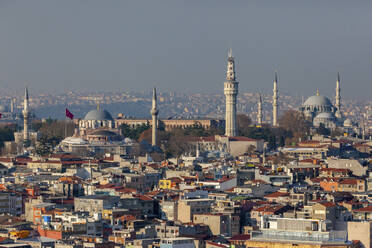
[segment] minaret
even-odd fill
[[[152,116],[152,145],[153,147],[157,145],[157,132],[158,118],[158,114],[159,112],[157,108],[157,100],[156,89],[154,86],[153,93],[152,104],[152,108],[150,112]]]
[[[260,93],[259,95],[259,100],[257,104],[258,111],[257,116],[257,121],[258,125],[262,125],[263,122],[262,117],[263,117],[262,112],[262,98]]]
[[[14,99],[11,99],[10,105],[11,107],[10,106],[10,111],[13,115],[14,111]]]
[[[24,103],[24,108],[22,112],[23,114],[24,122],[23,137],[24,141],[28,141],[29,139],[29,130],[28,132],[29,122],[30,115],[29,108],[29,99],[28,90],[26,86],[25,90]]]
[[[336,114],[337,119],[338,118],[341,118],[341,97],[340,80],[340,75],[338,72],[336,84],[336,88],[335,105],[337,109]]]
[[[199,143],[200,142],[197,142],[196,147],[196,153],[195,157],[198,158],[200,157]]]
[[[234,58],[233,58],[231,49],[230,48],[228,55],[228,62],[227,67],[226,80],[224,84],[224,93],[226,98],[225,123],[225,135],[231,137],[231,136],[235,136],[237,135],[236,128],[236,108],[238,89],[238,82],[236,81],[235,70]]]
[[[272,103],[273,111],[273,126],[277,126],[278,125],[277,120],[278,122],[278,90],[277,85],[278,81],[277,72],[275,72],[275,74],[273,86],[273,105]]]

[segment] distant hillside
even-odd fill
[[[140,118],[150,118],[149,109],[150,107],[145,105],[145,103],[141,102],[131,102],[129,103],[122,103],[104,104],[99,106],[104,109],[105,109],[111,113],[114,118],[116,117],[118,113],[122,113],[129,117]],[[51,106],[39,107],[33,110],[38,118],[46,118],[50,117],[54,119],[65,119],[65,110],[66,106],[58,105]],[[75,118],[84,118],[85,114],[89,111],[98,107],[95,105],[71,105],[66,107],[74,114]]]

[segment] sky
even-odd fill
[[[0,0],[0,88],[22,92],[26,84],[33,93],[60,93],[72,90],[95,91],[144,91],[156,86],[160,91],[222,93],[225,76],[228,49],[232,48],[235,59],[240,92],[271,92],[273,75],[276,69],[279,75],[279,89],[281,93],[303,96],[313,95],[318,87],[321,94],[334,97],[337,72],[341,73],[342,95],[346,98],[371,100],[372,84],[372,1],[344,0],[144,0]]]

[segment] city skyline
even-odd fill
[[[3,1],[0,5],[1,20],[0,31],[3,35],[3,42],[0,46],[0,85],[4,88],[22,92],[25,85],[39,92],[61,93],[71,90],[115,91],[138,91],[149,90],[155,87],[176,92],[211,92],[220,93],[223,89],[225,61],[228,48],[232,48],[237,61],[237,69],[241,92],[271,92],[273,71],[278,70],[281,81],[279,91],[306,96],[312,95],[317,87],[323,95],[333,96],[338,72],[340,72],[344,99],[370,99],[369,69],[371,65],[369,46],[372,37],[368,27],[370,3],[340,1],[316,2],[312,3],[284,1],[280,4],[270,1],[265,3],[236,1],[232,3],[217,2],[194,3],[182,1],[164,1],[164,5],[148,1],[137,1],[133,3],[110,1],[103,3],[92,0],[89,4],[70,1],[52,3],[45,1]],[[220,16],[225,12],[230,13],[230,20]]]
[[[252,247],[299,248],[322,247],[353,248],[372,247],[372,86],[370,82],[372,31],[372,2],[341,0],[232,0],[156,0],[84,0],[0,0],[0,227],[0,248],[247,248]]]

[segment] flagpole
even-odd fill
[[[65,128],[65,139],[67,136],[67,107],[65,110],[65,122],[64,120]]]
[[[67,117],[65,117],[65,139],[67,136]]]
[[[66,117],[65,122],[65,139],[67,136],[67,124],[68,118],[71,120],[73,120],[74,115],[66,108],[65,111],[65,119]]]

